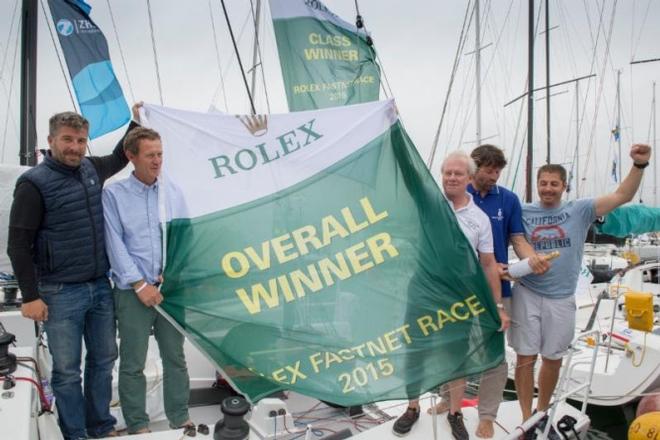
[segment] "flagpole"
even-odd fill
[[[246,90],[251,108],[251,112],[253,115],[256,114],[256,110],[251,92],[248,84],[246,75],[245,71],[240,55],[237,44],[228,14],[224,0],[221,0],[221,3],[228,28],[238,62],[242,77]]]
[[[525,202],[530,203],[532,200],[532,187],[533,159],[533,101],[534,79],[534,0],[528,0],[528,82],[527,105],[527,148],[526,169]]]
[[[476,36],[475,43],[475,49],[476,53],[475,55],[476,97],[476,137],[477,141],[476,145],[480,146],[482,141],[481,134],[481,120],[482,116],[481,101],[481,59],[480,52],[481,48],[480,33],[480,0],[476,0],[475,7],[475,32]]]
[[[37,56],[38,4],[37,0],[23,0],[21,16],[22,27],[21,40],[21,83],[20,138],[20,165],[36,166],[36,156],[35,152],[36,144],[36,91],[37,69]]]
[[[580,179],[579,166],[579,133],[580,127],[579,92],[579,81],[576,81],[576,87],[575,91],[576,95],[576,143],[575,166],[576,173],[575,194],[575,199],[579,198]]]

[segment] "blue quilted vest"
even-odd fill
[[[95,168],[89,159],[84,158],[79,167],[73,168],[60,163],[48,156],[42,163],[26,172],[19,178],[19,182],[25,179],[34,184],[41,194],[44,207],[44,214],[40,228],[37,233],[35,259],[38,280],[45,282],[86,282],[105,275],[110,270],[104,247],[104,228],[102,202],[102,186]]]

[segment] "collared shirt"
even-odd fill
[[[112,278],[119,289],[131,289],[131,284],[143,279],[150,284],[156,283],[162,271],[162,258],[161,227],[159,219],[158,194],[159,185],[158,181],[151,185],[145,185],[132,174],[128,178],[108,185],[103,191],[103,198],[106,248],[111,267]]]
[[[484,197],[470,183],[467,189],[469,193],[473,195],[475,204],[486,213],[490,221],[492,227],[494,250],[496,261],[504,264],[508,264],[508,255],[509,239],[511,235],[524,234],[525,232],[522,221],[522,211],[520,202],[516,194],[503,187],[497,185],[493,186],[490,190]],[[509,281],[502,280],[502,293],[503,297],[509,297],[511,294],[511,287]]]
[[[453,203],[450,202],[458,221],[459,225],[470,243],[476,255],[479,253],[493,253],[493,238],[490,223],[486,214],[474,204],[472,195],[468,193],[469,199],[468,204],[455,210]]]

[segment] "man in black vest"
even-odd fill
[[[112,368],[117,355],[113,298],[107,274],[110,267],[105,252],[103,212],[101,197],[104,181],[124,168],[128,162],[123,151],[123,138],[110,155],[102,157],[85,157],[88,139],[89,123],[84,117],[72,112],[57,113],[50,118],[48,140],[50,151],[41,164],[27,171],[17,180],[9,222],[8,253],[23,296],[22,315],[36,321],[43,321],[53,362],[51,385],[56,399],[60,426],[65,440],[115,435],[114,426],[116,421],[109,411],[112,389]],[[83,337],[86,349],[84,393],[81,386],[80,369]],[[140,103],[132,107],[135,120]],[[131,122],[129,131],[138,124]]]

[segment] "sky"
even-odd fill
[[[622,165],[624,175],[630,166],[629,147],[633,142],[652,143],[652,82],[660,80],[660,62],[631,65],[632,60],[660,58],[660,2],[652,0],[550,0],[550,74],[551,84],[595,73],[597,77],[580,81],[578,95],[574,83],[552,89],[550,117],[551,160],[578,171],[581,197],[616,188],[611,171],[618,149],[610,131],[616,126],[617,69],[621,70],[620,80]],[[158,80],[160,76],[163,105],[205,112],[211,107],[237,114],[249,113],[249,105],[219,0],[150,0],[158,73],[156,67],[146,0],[90,0],[92,18],[106,35],[114,68],[129,103],[138,100],[160,104]],[[358,6],[373,37],[381,65],[405,126],[424,161],[428,158],[447,94],[468,1],[358,0]],[[520,154],[526,146],[526,103],[524,99],[504,108],[504,104],[525,92],[527,81],[527,32],[528,0],[482,0],[480,4],[482,85],[482,140],[503,147],[509,162],[500,181],[523,195],[524,156]],[[20,64],[18,21],[21,0],[0,0],[0,162],[18,163],[19,72]],[[436,177],[443,155],[454,149],[470,150],[476,146],[475,31],[471,22],[451,91],[432,172]],[[39,15],[37,134],[40,147],[46,147],[47,119],[55,112],[74,109],[57,56],[59,49],[51,39],[52,24],[41,9]],[[264,2],[260,33],[261,62],[255,96],[258,113],[288,112],[268,3]],[[254,32],[249,0],[225,0],[243,64],[251,67]],[[535,92],[534,143],[534,169],[545,162],[547,141],[545,91]],[[541,20],[535,46],[535,87],[545,86],[544,2],[535,0],[535,10]],[[324,4],[347,21],[355,22],[355,0],[326,0]],[[659,172],[652,166],[647,169],[640,197],[648,205],[658,204],[653,183]],[[92,141],[92,154],[108,153],[121,135],[121,130]],[[261,82],[262,67],[266,88]]]

